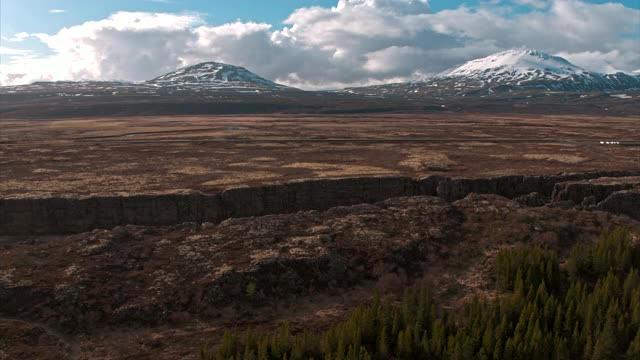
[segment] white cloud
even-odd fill
[[[11,38],[7,39],[7,41],[12,42],[21,42],[30,37],[30,34],[25,32],[21,32],[13,35]]]
[[[527,47],[565,56],[578,65],[598,71],[632,71],[640,68],[640,60],[637,56],[638,41],[625,35],[638,32],[637,23],[640,11],[616,3],[592,4],[577,0],[519,1],[531,5],[531,12],[514,14],[510,6],[489,3],[473,8],[465,6],[432,14],[427,0],[338,0],[335,7],[327,8],[315,6],[297,9],[288,16],[281,30],[274,29],[270,24],[237,22],[216,26],[207,25],[199,13],[174,14],[133,12],[120,12],[100,21],[91,21],[61,30],[54,34],[23,34],[19,37],[34,36],[50,48],[54,55],[35,58],[29,54],[3,65],[0,80],[3,84],[11,83],[4,74],[28,74],[11,82],[22,83],[38,79],[105,79],[146,80],[180,67],[203,61],[220,61],[247,67],[261,76],[294,86],[312,89],[395,82],[440,72],[471,59],[509,48]]]
[[[558,55],[563,57],[575,64],[590,70],[598,72],[606,73],[627,72],[632,73],[631,69],[637,66],[637,53],[634,54],[632,44],[630,51],[612,50],[608,52],[596,51],[588,51],[572,53],[566,52],[560,52]],[[624,49],[625,45],[620,47]]]
[[[61,13],[65,13],[67,11],[63,9],[51,9],[50,8],[49,13],[57,14]]]
[[[0,46],[0,55],[24,55],[32,53],[32,51],[31,50],[19,49],[2,46]]]
[[[544,8],[548,6],[550,2],[549,0],[515,0],[516,3],[523,5],[532,6],[538,8]]]

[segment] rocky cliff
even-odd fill
[[[606,211],[617,214],[624,214],[636,219],[640,219],[640,187],[630,190],[626,190],[615,192],[596,205],[597,209]]]
[[[400,196],[433,195],[451,201],[461,199],[471,193],[494,194],[513,199],[535,193],[544,202],[559,200],[568,200],[580,205],[585,198],[595,196],[595,203],[604,201],[615,192],[636,187],[628,184],[602,186],[596,183],[579,184],[574,182],[605,177],[616,178],[640,176],[640,172],[618,171],[565,174],[542,176],[506,176],[491,178],[450,178],[435,176],[419,179],[404,177],[369,177],[326,180],[312,180],[260,187],[231,189],[217,194],[192,193],[188,194],[139,195],[115,197],[62,197],[15,199],[0,199],[0,235],[57,234],[76,233],[97,229],[109,229],[119,225],[131,224],[144,225],[168,225],[186,222],[221,222],[225,219],[297,212],[307,210],[325,210],[332,207],[377,202]],[[632,216],[637,209],[632,208],[624,213]]]
[[[492,265],[477,261],[500,245],[519,243],[544,244],[553,248],[565,247],[578,239],[591,238],[611,223],[640,230],[640,222],[609,213],[557,208],[525,207],[516,202],[497,195],[474,194],[452,203],[431,195],[394,198],[372,204],[333,207],[325,211],[302,211],[294,213],[225,220],[220,223],[186,223],[169,226],[149,226],[129,225],[65,236],[50,237],[48,241],[17,241],[3,249],[0,265],[0,315],[44,323],[70,333],[89,332],[111,326],[152,326],[196,319],[213,322],[224,313],[229,305],[269,306],[296,297],[307,298],[334,292],[343,294],[355,287],[374,285],[383,290],[398,290],[433,266],[439,271],[429,272],[432,279],[439,279],[438,288],[451,289],[455,294],[478,285],[467,282],[469,275],[487,277],[480,283],[495,284],[490,274],[480,275]],[[465,275],[460,274],[472,264],[476,264]]]

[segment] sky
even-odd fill
[[[150,79],[178,68],[205,61],[217,61],[243,66],[259,75],[277,82],[306,89],[325,89],[403,81],[434,75],[473,59],[511,48],[535,49],[564,57],[575,64],[592,71],[633,73],[640,70],[640,1],[560,0],[202,0],[120,0],[98,1],[74,0],[1,0],[0,5],[0,85],[13,85],[45,80],[115,80],[138,81]]]

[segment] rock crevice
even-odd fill
[[[98,229],[110,229],[119,225],[131,224],[152,226],[177,224],[185,222],[220,222],[226,219],[288,213],[309,210],[325,210],[333,207],[378,202],[395,197],[428,195],[440,197],[448,201],[459,200],[472,193],[494,194],[513,199],[535,193],[541,198],[547,198],[553,201],[570,201],[578,205],[591,196],[597,209],[608,210],[640,218],[635,180],[620,183],[604,184],[586,181],[601,178],[627,178],[640,175],[640,171],[631,171],[575,173],[554,175],[526,176],[519,175],[488,178],[448,178],[440,176],[432,176],[420,179],[405,177],[367,177],[340,179],[310,180],[277,185],[231,189],[215,194],[194,193],[184,194],[32,198],[24,199],[0,199],[0,235],[61,234],[77,233]]]

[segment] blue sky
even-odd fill
[[[337,0],[0,0],[0,84],[55,79],[102,79],[138,80],[199,61],[222,61],[244,66],[268,78],[299,87],[324,87],[368,84],[409,79],[417,75],[433,74],[466,61],[510,48],[533,48],[565,57],[576,64],[590,70],[608,72],[640,70],[640,0],[360,0],[345,0],[344,8],[331,12],[330,8],[339,4]],[[255,26],[250,23],[265,23],[271,26]],[[155,13],[165,14],[159,21]],[[126,16],[135,11],[141,15]],[[291,16],[291,24],[283,24]]]
[[[292,11],[298,8],[310,6],[319,6],[328,7],[335,6],[338,0],[146,0],[1,0],[0,5],[0,32],[5,38],[20,32],[36,33],[40,32],[53,33],[61,28],[78,24],[86,21],[102,19],[117,11],[176,12],[202,12],[208,24],[217,25],[238,20],[244,21],[265,22],[279,28]],[[433,0],[428,3],[434,13],[446,9],[455,9],[462,5],[474,7],[483,1],[445,0]],[[640,0],[623,0],[618,2],[632,8],[640,8]],[[531,10],[532,8],[508,2],[522,12]],[[611,1],[603,0],[589,0],[590,3],[605,3]],[[65,11],[60,13],[50,13],[55,9]]]

